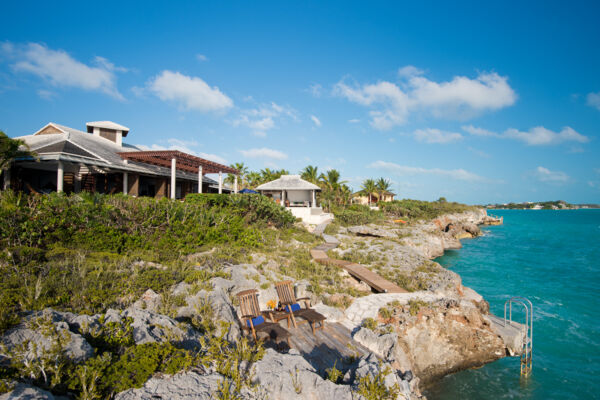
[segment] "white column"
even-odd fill
[[[63,192],[64,182],[64,167],[62,162],[58,160],[57,177],[57,192]]]
[[[198,173],[198,193],[202,193],[203,176],[202,171],[202,166],[199,166]]]
[[[285,206],[286,195],[285,191],[282,190],[282,205]]]
[[[312,207],[316,207],[316,190],[312,190]]]
[[[117,145],[122,147],[122,132],[121,130],[117,130],[116,133],[116,143]]]
[[[236,174],[234,177],[234,193],[238,194],[238,177]]]
[[[218,193],[220,194],[222,193],[223,183],[222,173],[223,172],[219,171],[219,180]]]
[[[176,194],[176,158],[171,159],[171,198],[175,200]]]
[[[123,172],[123,194],[128,194],[128,174],[127,172]]]
[[[98,136],[100,136],[100,128],[98,127],[93,127],[93,135]]]

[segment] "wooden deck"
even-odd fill
[[[361,265],[347,261],[329,258],[326,252],[338,246],[339,242],[331,236],[323,235],[327,243],[314,247],[310,252],[314,260],[322,264],[329,265],[333,265],[342,268],[355,278],[365,283],[377,292],[384,293],[406,293],[407,291],[393,283],[385,279],[376,273]]]
[[[352,362],[364,355],[369,354],[369,350],[357,342],[352,339],[350,331],[341,324],[326,321],[323,329],[317,330],[314,336],[308,323],[298,324],[298,328],[287,328],[286,324],[282,323],[282,326],[288,330],[291,334],[290,340],[292,348],[298,350],[307,361],[321,374],[325,374],[327,369],[332,367],[335,363],[337,369],[344,372],[349,368]]]

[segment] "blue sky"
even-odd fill
[[[0,28],[0,128],[10,136],[29,135],[51,121],[83,130],[86,121],[111,120],[129,127],[128,143],[154,148],[175,148],[226,163],[244,162],[252,169],[285,168],[294,173],[311,163],[320,169],[337,168],[355,190],[365,178],[387,177],[400,197],[432,200],[444,195],[450,200],[473,203],[560,199],[572,202],[600,202],[600,11],[599,2],[503,2],[482,6],[477,2],[325,2],[175,2],[159,4],[144,2],[77,2],[41,3],[3,2],[0,8],[4,20]]]

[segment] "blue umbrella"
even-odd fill
[[[250,189],[245,188],[241,190],[240,189],[239,193],[248,194],[258,194],[258,192]]]

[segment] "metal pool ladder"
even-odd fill
[[[533,306],[530,300],[524,297],[519,296],[515,296],[506,301],[504,307],[504,327],[507,323],[512,326],[512,307],[513,303],[518,304],[523,306],[525,310],[525,317],[524,332],[525,336],[520,361],[520,375],[527,378],[531,374],[532,368],[533,335]],[[507,305],[508,307],[508,320],[507,317]]]

